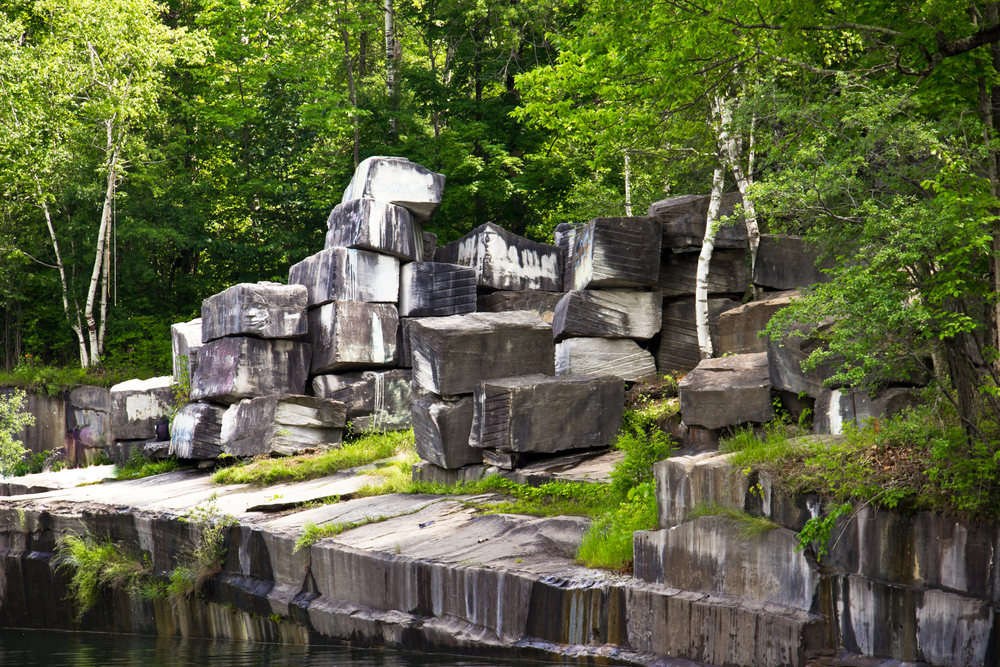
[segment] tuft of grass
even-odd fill
[[[566,515],[595,517],[605,511],[608,493],[608,485],[570,482],[550,482],[536,487],[519,483],[497,476],[491,476],[483,479],[451,485],[446,485],[430,482],[411,482],[406,492],[445,495],[501,494],[505,498],[499,502],[471,504],[485,513],[514,513],[540,517]]]
[[[412,492],[413,483],[412,478],[412,466],[420,460],[415,450],[405,453],[404,458],[372,471],[366,474],[381,478],[379,482],[366,484],[353,493],[353,498],[359,498],[396,493],[408,493]]]
[[[328,524],[318,525],[313,522],[307,522],[304,526],[304,531],[294,545],[293,553],[308,548],[317,542],[323,539],[336,536],[348,530],[369,524],[383,522],[388,518],[384,516],[366,518],[357,522],[348,522],[344,523],[338,522]]]
[[[133,480],[173,471],[180,469],[180,464],[175,457],[161,461],[148,461],[142,458],[141,454],[136,453],[126,464],[115,469],[115,479],[120,481],[123,480]]]
[[[124,590],[135,593],[143,588],[151,573],[147,564],[115,545],[110,538],[96,538],[89,535],[81,536],[67,535],[59,539],[53,561],[59,569],[69,571],[71,575],[69,586],[71,597],[75,603],[76,621],[81,620],[84,614],[98,602],[103,590]]]
[[[248,484],[263,486],[280,483],[302,481],[327,476],[343,470],[365,465],[400,454],[416,454],[412,429],[407,431],[364,434],[339,448],[317,454],[291,457],[256,459],[220,470],[213,474],[212,479],[216,484]]]
[[[595,519],[584,535],[577,553],[577,561],[589,567],[604,568],[626,573],[631,571],[634,558],[634,548],[633,535],[635,531],[655,528],[657,521],[657,510],[654,485],[649,482],[644,482],[630,491],[625,500],[620,502],[615,510],[607,512]]]
[[[687,521],[706,516],[720,516],[737,527],[743,537],[747,539],[759,537],[781,526],[765,517],[752,515],[738,508],[716,503],[698,503],[687,515]]]
[[[765,426],[764,433],[759,435],[750,427],[738,428],[732,437],[720,439],[720,451],[725,454],[730,454],[730,460],[736,469],[779,468],[802,453],[805,441],[787,438],[787,424],[781,420],[774,420]]]

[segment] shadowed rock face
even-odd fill
[[[829,282],[831,277],[822,270],[832,268],[835,263],[831,260],[826,260],[817,266],[819,253],[817,249],[807,245],[804,238],[800,236],[761,234],[753,279],[755,285],[780,290],[793,290],[810,286],[814,284]]]
[[[111,428],[113,440],[141,440],[155,437],[155,424],[169,414],[174,401],[172,384],[173,379],[170,375],[146,380],[132,380],[113,386],[110,391],[112,407],[111,412]]]
[[[653,289],[661,293],[666,297],[686,296],[695,294],[698,259],[700,252],[674,252],[666,250],[662,253],[658,280]],[[708,293],[712,295],[721,294],[742,295],[748,287],[749,279],[745,249],[741,249],[713,251],[708,278]]]
[[[446,469],[456,469],[470,464],[483,463],[482,450],[469,446],[473,417],[473,400],[469,395],[457,401],[446,401],[433,394],[425,394],[414,399],[412,403],[412,415],[416,448],[421,459]]]
[[[617,218],[596,218],[575,231],[570,259],[572,263],[572,284],[563,285],[565,290],[582,290],[606,287],[642,287],[656,284],[659,271],[660,254],[658,244],[662,232],[661,223],[654,218],[632,217]]]
[[[662,297],[658,293],[621,290],[572,290],[562,298],[556,308],[553,319],[553,333],[557,341],[576,336],[587,337],[627,338],[647,341],[659,332],[662,322]]]
[[[309,311],[309,339],[313,346],[311,373],[315,374],[394,366],[396,362],[399,319],[395,305],[335,301]]]
[[[300,285],[283,285],[275,283],[242,283],[229,288],[203,301],[202,306],[202,343],[226,336],[256,336],[262,338],[299,338],[307,332],[306,309],[308,298],[306,289]]]
[[[192,401],[209,400],[224,404],[230,404],[246,398],[280,394],[304,394],[313,349],[309,344],[284,340],[268,340],[244,337],[232,337],[219,339],[206,344],[199,353],[199,367],[192,381],[190,397]]]
[[[224,408],[204,403],[191,403],[182,407],[175,417],[171,428],[170,455],[185,459],[198,459],[205,460],[214,459],[223,453],[221,432],[223,419],[226,412]]]
[[[399,312],[401,317],[438,317],[475,312],[477,298],[475,273],[473,269],[455,264],[436,262],[414,262],[403,267],[400,277],[399,294]]]
[[[560,292],[550,292],[535,290],[513,292],[498,291],[478,296],[477,312],[484,312],[530,311],[543,321],[551,324],[553,320],[555,309],[564,294]]]
[[[689,371],[695,368],[700,360],[700,352],[697,341],[694,302],[689,300],[664,303],[662,324],[659,335],[655,339],[655,353],[658,372],[663,373],[670,371]],[[718,348],[718,321],[721,314],[740,305],[738,301],[726,298],[708,299],[709,319],[709,331],[714,350]]]
[[[748,423],[766,423],[775,417],[771,397],[771,386],[768,373],[768,357],[766,352],[703,360],[679,382],[681,414],[683,422],[688,425],[714,429]]]
[[[243,457],[272,454],[293,455],[307,448],[329,449],[340,445],[342,432],[345,423],[346,407],[343,403],[328,399],[305,396],[286,396],[262,397],[243,401],[230,407],[223,417],[221,425],[221,450],[230,455]]]
[[[355,431],[368,430],[397,430],[410,428],[411,371],[407,369],[393,369],[385,371],[368,371],[340,374],[320,375],[313,378],[312,387],[315,396],[342,402],[346,405],[346,419],[351,422]]]
[[[397,257],[404,262],[421,260],[423,252],[422,228],[419,222],[414,221],[407,209],[370,198],[364,198],[344,202],[333,209],[328,219],[328,229],[324,248],[342,247],[373,251]]]
[[[776,293],[769,299],[747,303],[723,313],[718,318],[718,345],[717,354],[721,356],[728,353],[754,353],[767,351],[767,338],[758,336],[766,327],[773,315],[790,304],[800,293],[796,291]]]
[[[663,231],[662,248],[698,247],[702,245],[706,226],[710,197],[697,195],[681,195],[655,202],[648,207],[648,215],[656,218],[661,222]],[[748,240],[746,227],[740,219],[734,219],[720,226],[716,234],[714,244],[716,248],[746,248]],[[736,205],[743,202],[739,192],[723,194],[720,210],[720,218],[734,215]]]
[[[351,181],[343,194],[342,203],[363,198],[369,198],[403,207],[419,220],[428,220],[440,204],[446,179],[444,175],[432,172],[420,165],[400,157],[373,156],[364,160],[359,164]]]

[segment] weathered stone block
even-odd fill
[[[567,223],[560,223],[555,229],[553,233],[554,239],[554,244],[559,250],[562,269],[562,289],[567,290],[572,288],[573,280],[573,253],[577,232],[579,225],[575,225]]]
[[[662,241],[662,248],[698,247],[702,245],[706,228],[710,197],[697,195],[679,195],[650,204],[648,215],[661,221],[663,230]],[[734,219],[722,224],[717,232],[714,244],[716,248],[746,248],[748,241],[746,227],[742,220]],[[723,194],[720,210],[720,218],[734,215],[736,205],[743,202],[739,192]]]
[[[394,256],[405,262],[422,260],[423,241],[421,224],[413,219],[407,209],[372,199],[364,198],[344,202],[334,208],[328,219],[328,229],[324,248],[343,247],[373,251]]]
[[[666,249],[662,253],[658,280],[654,290],[662,293],[664,297],[695,295],[697,269],[699,252],[675,252],[671,249]],[[713,252],[708,277],[708,294],[730,294],[743,295],[749,284],[749,273],[746,261],[746,252],[742,248],[732,250],[717,250]]]
[[[477,312],[486,312],[528,311],[534,314],[547,323],[552,323],[556,307],[565,294],[561,292],[552,292],[532,290],[512,292],[498,291],[478,296]]]
[[[555,371],[558,376],[575,375],[613,375],[630,382],[656,378],[657,373],[656,366],[652,354],[641,348],[631,339],[583,338],[570,338],[557,344],[555,348]]]
[[[834,267],[835,261],[828,259],[817,265],[819,250],[807,244],[804,238],[800,236],[761,234],[753,279],[754,284],[764,287],[781,290],[792,290],[830,281],[831,277],[822,270]]]
[[[802,325],[793,327],[785,337],[777,340],[765,339],[770,369],[770,382],[775,389],[800,394],[804,393],[810,397],[817,398],[825,391],[824,383],[834,372],[834,368],[840,365],[841,359],[829,359],[810,372],[803,370],[801,365],[815,350],[824,346],[821,336],[833,326],[833,320],[829,319],[817,327],[813,325]]]
[[[768,374],[767,353],[756,353],[703,360],[680,381],[679,385],[682,420],[685,424],[714,429],[751,422],[764,424],[774,418],[774,412],[770,392],[771,386]]]
[[[471,268],[455,264],[436,262],[415,262],[405,265],[400,273],[399,292],[399,316],[404,317],[436,317],[476,312],[477,291],[475,271]]]
[[[656,350],[655,354],[658,372],[662,374],[669,371],[688,371],[696,367],[701,359],[697,339],[694,302],[689,300],[664,304],[661,331],[656,340]],[[720,314],[740,305],[738,301],[722,298],[708,300],[709,318],[709,332],[715,350],[719,344],[717,327]]]
[[[518,377],[485,380],[477,384],[474,396],[474,413],[470,445],[499,451],[549,453],[571,449],[607,446],[613,441],[622,425],[624,402],[624,380],[610,376],[566,376],[554,377],[535,374]]]
[[[110,390],[104,387],[83,385],[74,388],[68,392],[66,396],[69,406],[79,410],[89,410],[110,413],[112,408],[112,403]]]
[[[400,263],[398,258],[378,253],[340,247],[333,247],[311,256],[289,269],[289,284],[304,285],[308,292],[308,307],[313,307],[333,301],[339,301],[395,303],[398,299]]]
[[[866,391],[852,390],[824,389],[816,399],[813,424],[813,433],[818,434],[841,434],[846,423],[861,427],[871,419],[879,420],[892,417],[906,409],[917,406],[920,401],[920,390],[910,388],[895,387],[882,390],[873,399]]]
[[[553,333],[557,341],[572,337],[632,338],[639,340],[648,340],[659,332],[662,322],[662,298],[659,293],[618,290],[574,290],[567,293],[558,304],[553,319]]]
[[[410,325],[413,318],[400,318],[400,326],[397,333],[397,362],[396,366],[399,368],[412,368],[412,354],[410,342]]]
[[[769,298],[744,304],[720,314],[717,327],[718,335],[718,355],[733,353],[743,354],[748,353],[767,352],[767,339],[758,335],[762,331],[775,313],[786,307],[799,295],[798,290],[778,293],[770,293]]]
[[[312,374],[325,373],[395,365],[397,352],[397,331],[399,327],[399,319],[395,305],[335,301],[309,311],[309,339],[313,346]]]
[[[205,345],[199,353],[199,366],[191,385],[191,401],[206,400],[227,404],[231,404],[245,398],[278,394],[303,394],[308,376],[312,350],[310,344],[285,340],[267,340],[245,337],[221,338]]]
[[[601,287],[633,287],[650,286],[656,284],[659,271],[660,251],[657,243],[663,233],[661,223],[654,218],[636,217],[619,218],[596,218],[576,231],[572,249],[573,277],[572,285],[565,285],[564,289],[593,289]]]
[[[262,338],[297,338],[307,333],[306,307],[308,298],[306,288],[300,285],[284,285],[264,282],[238,284],[204,300],[202,304],[202,343],[228,336],[254,336]]]
[[[430,232],[424,231],[422,234],[422,241],[423,248],[422,261],[431,262],[435,261],[435,257],[437,245],[437,235]]]
[[[401,157],[372,156],[366,159],[359,164],[351,181],[343,194],[342,203],[363,198],[370,198],[404,207],[420,220],[428,220],[441,202],[446,176],[431,171],[420,165]]]
[[[416,448],[419,456],[424,460],[446,469],[455,469],[472,464],[479,464],[483,462],[482,450],[470,446],[469,441],[473,416],[473,398],[468,396],[456,401],[446,401],[433,394],[425,394],[412,401],[412,418]]]
[[[144,380],[134,379],[111,387],[111,422],[112,438],[116,440],[133,440],[148,439],[155,436],[155,423],[169,415],[174,402],[173,379],[171,375]]]
[[[341,402],[328,399],[297,395],[262,397],[243,401],[230,407],[223,416],[221,432],[222,450],[230,455],[243,457],[267,454],[293,455],[310,448],[329,449],[340,445],[347,407]]]
[[[188,322],[171,324],[171,333],[173,374],[174,380],[180,383],[182,363],[186,361],[186,369],[188,382],[194,377],[197,367],[197,354],[202,346],[201,317]]]
[[[463,482],[470,482],[479,480],[488,474],[489,467],[481,463],[468,465],[458,468],[450,469],[439,466],[428,461],[421,461],[413,465],[412,481],[422,481],[448,485],[452,485]],[[478,453],[484,450],[473,450]]]
[[[74,408],[67,406],[67,420],[73,420],[66,426],[71,429],[71,434],[67,432],[67,438],[72,437],[74,444],[78,444],[91,449],[100,449],[112,441],[111,413],[100,410],[86,410]]]
[[[562,289],[561,271],[558,248],[551,245],[534,242],[507,231],[491,222],[477,228],[462,238],[437,249],[435,256],[436,261],[472,267],[476,272],[478,286],[488,288],[513,291],[530,290],[558,291]]]
[[[222,453],[221,442],[221,433],[223,416],[226,412],[225,408],[203,403],[190,403],[182,407],[174,419],[171,432],[170,454],[179,458],[207,460],[216,458]]]
[[[398,430],[410,427],[411,371],[407,369],[394,369],[386,371],[368,371],[335,375],[321,375],[313,378],[312,387],[314,396],[340,401],[346,405],[347,418],[355,431],[372,429],[383,430]]]
[[[554,345],[551,326],[543,322],[531,313],[515,311],[504,313],[480,313],[442,318],[419,318],[411,321],[410,330],[414,382],[425,390],[441,395],[454,395],[473,392],[477,382],[488,379],[533,373],[554,374]]]

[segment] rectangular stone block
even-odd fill
[[[374,156],[366,159],[358,165],[350,183],[343,194],[342,203],[363,198],[371,198],[378,201],[390,203],[407,209],[412,215],[421,220],[428,220],[440,204],[446,179],[444,175],[433,172],[420,165],[401,157]]]
[[[455,469],[472,464],[479,464],[483,462],[482,450],[471,447],[469,441],[473,416],[473,397],[467,396],[455,401],[445,401],[439,396],[427,393],[415,398],[412,403],[412,419],[417,452],[420,458],[444,469]]]
[[[658,242],[662,235],[662,224],[654,218],[640,217],[596,218],[576,231],[572,253],[573,279],[571,285],[565,285],[564,290],[576,289],[580,290],[604,287],[642,287],[656,284],[659,268],[660,255]]]
[[[662,241],[662,248],[700,247],[703,243],[710,200],[710,196],[690,195],[679,195],[650,204],[648,215],[661,221],[663,230]],[[731,219],[720,226],[717,231],[714,244],[716,248],[747,248],[748,238],[745,223],[738,219]],[[720,219],[734,215],[736,205],[743,203],[739,192],[723,194],[720,210]]]
[[[397,430],[410,428],[411,371],[407,369],[394,369],[386,371],[370,371],[333,375],[321,375],[313,378],[312,387],[314,396],[340,401],[346,405],[347,417],[354,431],[371,430]]]
[[[238,284],[204,300],[202,304],[202,342],[206,343],[226,336],[255,336],[261,338],[295,338],[305,335],[307,331],[306,307],[308,298],[306,288],[300,285],[283,285],[276,283],[263,282]]]
[[[671,249],[666,249],[662,253],[658,280],[654,290],[662,293],[664,297],[695,295],[697,269],[699,252],[675,252]],[[717,250],[713,252],[708,275],[708,293],[743,295],[749,284],[749,272],[746,259],[746,251],[742,249],[730,250]]]
[[[696,367],[701,359],[697,339],[694,302],[687,300],[664,304],[661,331],[656,340],[656,353],[657,369],[660,374],[670,371],[689,371]],[[718,346],[718,333],[717,328],[719,316],[724,312],[740,305],[738,301],[723,298],[709,300],[709,332],[715,350]]]
[[[555,345],[555,369],[557,375],[613,375],[629,382],[635,382],[647,379],[655,379],[657,372],[654,358],[651,353],[641,348],[634,340],[626,339],[589,338],[569,338]]]
[[[767,353],[755,353],[703,360],[679,382],[679,389],[682,420],[686,425],[714,429],[748,423],[766,423],[775,417],[771,398],[771,385],[768,374]]]
[[[454,395],[474,392],[477,381],[533,373],[554,374],[554,345],[551,327],[532,314],[521,311],[504,313],[480,313],[442,318],[419,318],[411,321],[410,330],[414,382],[425,390],[441,395]]]
[[[492,449],[481,449],[482,458],[485,465],[509,471],[515,470],[523,468],[527,465],[527,459],[525,453],[517,452],[500,451]]]
[[[206,403],[189,403],[182,407],[175,417],[171,430],[170,455],[185,459],[196,459],[203,460],[216,459],[222,453],[221,442],[222,419],[227,409]]]
[[[346,301],[376,303],[395,303],[398,299],[400,263],[398,258],[378,253],[340,247],[334,247],[320,252],[291,267],[289,273],[289,284],[304,285],[308,292],[308,307],[312,308],[333,301]]]
[[[483,381],[477,384],[474,396],[474,415],[469,445],[506,452],[550,453],[564,450],[608,446],[614,440],[622,424],[624,404],[624,380],[609,376],[568,376],[554,377],[536,374]]]
[[[472,268],[459,265],[437,262],[414,262],[404,266],[400,272],[399,293],[399,316],[404,317],[438,317],[475,312],[477,299],[476,274]]]
[[[333,209],[327,221],[328,227],[324,248],[342,247],[373,251],[397,257],[404,262],[421,260],[423,253],[422,225],[413,219],[407,209],[369,198],[346,201]]]
[[[284,340],[268,340],[246,337],[229,337],[219,339],[206,344],[199,353],[199,367],[192,381],[190,398],[195,401],[206,400],[226,404],[234,403],[246,398],[271,395],[290,394],[303,394],[308,376],[312,352],[311,346],[306,343]]]
[[[185,367],[188,382],[194,377],[197,366],[197,355],[202,345],[201,317],[188,322],[171,324],[171,333],[173,377],[176,382],[181,383],[181,369]]]
[[[659,332],[662,322],[662,298],[659,293],[621,290],[574,290],[567,293],[558,304],[553,317],[553,333],[557,341],[572,337],[632,338],[639,340],[648,340]]]
[[[317,397],[284,395],[263,397],[243,401],[230,407],[222,419],[221,438],[223,451],[229,455],[243,457],[269,454],[294,455],[305,449],[328,449],[340,446],[347,407],[341,402]]]
[[[512,291],[531,290],[560,291],[562,286],[559,250],[555,246],[534,242],[507,231],[491,222],[477,228],[462,238],[437,249],[435,257],[437,261],[472,267],[476,272],[478,287]]]
[[[792,290],[830,281],[830,276],[822,271],[836,266],[832,259],[825,260],[818,265],[819,249],[808,245],[802,236],[761,234],[755,266],[753,281],[755,285],[780,290]]]
[[[412,318],[400,318],[400,326],[397,333],[397,362],[396,366],[399,368],[412,368],[412,355],[410,341],[410,325],[413,320]]]
[[[777,293],[765,293],[769,298],[744,304],[721,314],[718,321],[718,356],[730,353],[746,353],[767,352],[767,339],[758,335],[763,331],[774,314],[790,304],[791,300],[799,295],[798,291]]]
[[[766,338],[766,344],[769,363],[770,382],[776,390],[787,391],[796,394],[804,394],[817,399],[826,389],[825,380],[834,374],[834,370],[844,362],[841,357],[827,359],[815,369],[807,371],[802,368],[802,363],[816,350],[824,347],[823,334],[833,326],[832,318],[817,327],[813,325],[799,325],[792,328],[784,337],[774,340]]]
[[[554,244],[559,250],[562,269],[562,289],[567,290],[571,289],[573,284],[573,271],[574,257],[573,253],[577,231],[580,226],[567,223],[560,223],[555,229],[553,234],[554,238]]]
[[[879,420],[892,417],[905,409],[917,406],[920,402],[920,395],[922,390],[908,387],[892,387],[881,390],[874,398],[864,391],[845,389],[824,389],[815,402],[813,426],[813,434],[842,434],[846,424],[862,428],[872,419]]]
[[[512,292],[500,291],[479,295],[477,311],[482,312],[528,311],[536,315],[545,322],[552,323],[556,307],[565,294],[561,292],[550,292],[534,290]]]
[[[399,319],[395,305],[335,301],[309,311],[309,339],[313,346],[312,368],[311,373],[315,374],[391,366],[396,362]]]
[[[111,434],[113,440],[133,440],[148,439],[155,436],[155,424],[169,415],[174,402],[173,376],[163,376],[144,380],[134,379],[111,387]]]
[[[435,261],[435,257],[437,245],[437,235],[430,232],[424,231],[422,232],[423,250],[422,261],[431,262]]]

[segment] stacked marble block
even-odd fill
[[[146,380],[134,379],[110,387],[110,401],[111,441],[104,449],[105,456],[117,464],[123,464],[137,452],[146,458],[159,458],[165,456],[169,448],[166,435],[168,420],[174,406],[173,376],[163,376]]]

